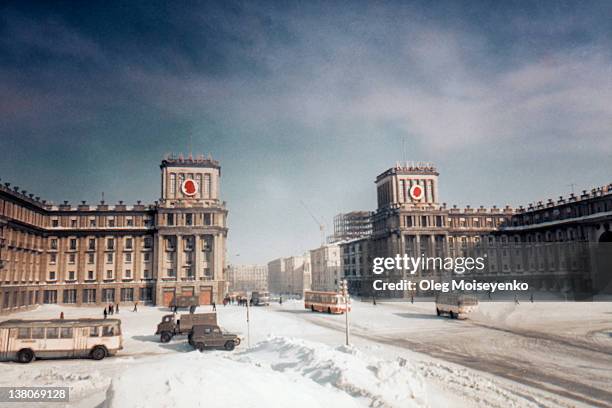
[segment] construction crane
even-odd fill
[[[300,200],[300,203],[309,214],[318,226],[320,231],[321,237],[321,246],[325,246],[325,225],[321,222],[319,220],[310,210],[302,200]]]

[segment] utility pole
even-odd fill
[[[247,312],[246,316],[247,322],[247,349],[250,349],[250,308],[249,304],[248,291],[247,293],[246,306]]]
[[[340,291],[344,298],[345,306],[345,331],[346,343],[345,341],[346,346],[350,346],[349,337],[350,332],[349,319],[349,300],[348,283],[346,279],[342,279],[340,286]]]

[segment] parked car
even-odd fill
[[[476,310],[479,304],[478,300],[475,296],[458,293],[454,293],[439,293],[436,297],[436,312],[439,317],[443,313],[448,313],[451,318],[462,319],[466,319],[468,314]]]
[[[207,348],[223,348],[226,350],[230,351],[240,344],[240,338],[235,334],[225,333],[215,324],[204,324],[202,325],[194,325],[188,337],[189,344],[199,351],[203,351]]]
[[[216,313],[199,313],[197,314],[183,314],[178,316],[174,314],[171,314],[163,316],[162,321],[157,325],[157,329],[155,334],[160,335],[160,341],[163,343],[167,343],[176,335],[189,334],[193,326],[197,324],[206,324],[217,325],[217,317]]]

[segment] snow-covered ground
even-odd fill
[[[484,303],[469,320],[459,321],[436,317],[432,303],[380,303],[376,306],[355,301],[351,315],[351,346],[344,346],[344,316],[311,313],[297,300],[278,305],[250,309],[250,339],[247,339],[246,308],[236,306],[218,307],[218,320],[223,329],[240,334],[244,342],[232,352],[210,350],[202,353],[192,350],[183,336],[163,345],[154,334],[156,325],[168,309],[143,307],[136,313],[124,308],[116,318],[121,318],[124,337],[124,349],[115,357],[101,361],[81,360],[36,361],[31,364],[1,363],[0,386],[70,386],[72,407],[273,407],[282,406],[335,407],[560,406],[612,405],[612,303]],[[47,305],[32,311],[5,316],[0,319],[57,317],[62,310],[66,318],[100,316],[99,308],[72,308]]]

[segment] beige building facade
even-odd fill
[[[92,206],[84,202],[76,206],[68,204],[54,205],[7,183],[0,187],[0,311],[6,312],[38,304],[100,304],[139,301],[168,306],[174,296],[180,294],[198,296],[203,304],[221,300],[225,291],[224,271],[227,211],[219,196],[220,164],[211,158],[199,157],[168,156],[161,163],[161,197],[155,204],[146,205],[139,202],[134,205],[101,203]]]
[[[247,292],[254,291],[268,291],[268,269],[267,265],[247,264],[233,264],[228,266],[226,277],[230,291],[243,291]]]
[[[341,253],[339,244],[327,244],[310,251],[312,284],[312,290],[317,291],[333,291],[338,289],[339,281],[342,277]]]

